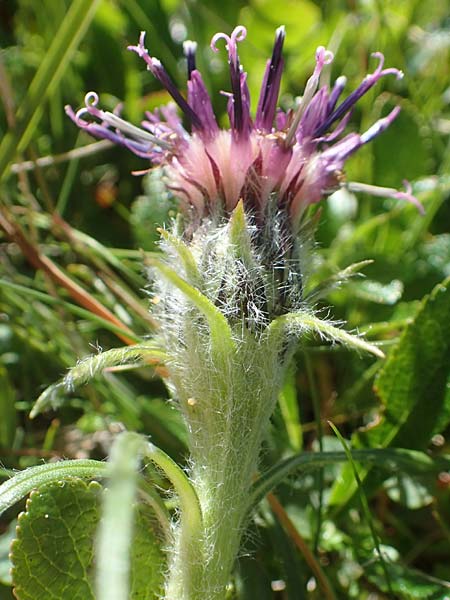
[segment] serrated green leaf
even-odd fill
[[[428,443],[443,410],[448,376],[450,372],[450,277],[436,287],[431,295],[425,299],[415,319],[405,330],[398,345],[391,354],[376,379],[375,388],[385,407],[385,410],[381,424],[369,430],[365,435],[361,434],[361,441],[387,446],[392,445],[418,449],[423,447]]]
[[[100,517],[101,486],[95,482],[88,484],[78,479],[73,479],[58,483],[51,483],[32,493],[27,503],[27,509],[19,518],[17,537],[12,546],[13,578],[17,600],[66,600],[94,600],[93,577],[94,537]],[[147,511],[140,509],[135,514],[134,538],[131,555],[131,587],[130,600],[149,600],[160,597],[164,565],[164,556],[157,538],[154,517]]]
[[[367,446],[398,447],[417,449],[425,448],[444,415],[448,414],[448,403],[447,383],[450,365],[450,277],[442,283],[438,285],[424,301],[414,320],[406,328],[398,344],[389,356],[383,368],[379,373],[376,380],[376,390],[382,401],[385,409],[378,425],[354,436],[353,445],[357,447]],[[350,500],[356,489],[350,469],[345,467],[341,476],[333,490],[331,498],[331,503],[340,504]],[[374,487],[381,481],[373,475],[370,485]],[[361,472],[360,475],[363,479],[366,473]]]
[[[15,531],[17,522],[13,521],[8,528],[0,537],[0,583],[8,586],[12,585],[11,570],[11,563],[9,555],[9,551],[11,543],[15,537]]]
[[[64,482],[51,484],[33,492],[27,502],[27,511],[19,516],[16,538],[11,547],[11,554],[13,565],[12,575],[15,594],[18,600],[40,600],[44,598],[59,600],[69,597],[73,600],[95,600],[90,572],[93,558],[93,535],[99,520],[98,499],[101,488],[98,483],[87,484],[78,479]]]

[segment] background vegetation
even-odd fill
[[[140,30],[147,30],[147,46],[159,57],[182,89],[186,85],[181,43],[186,37],[199,41],[199,65],[225,124],[225,100],[218,92],[229,87],[226,63],[210,53],[209,40],[216,31],[230,31],[238,22],[248,27],[248,38],[239,51],[255,99],[276,26],[286,24],[286,68],[282,86],[282,103],[287,106],[303,89],[320,43],[336,51],[332,77],[346,73],[352,90],[371,68],[370,52],[384,52],[388,66],[400,67],[407,75],[400,83],[386,79],[359,104],[352,119],[353,127],[364,129],[397,103],[403,111],[391,128],[352,159],[347,171],[348,179],[397,187],[407,178],[427,211],[424,217],[400,202],[339,193],[323,203],[316,255],[307,269],[311,287],[353,263],[371,258],[364,275],[329,293],[322,306],[332,305],[331,314],[381,344],[390,357],[385,364],[313,341],[299,351],[276,413],[264,453],[265,467],[300,450],[343,449],[327,422],[331,420],[354,447],[399,447],[425,451],[435,458],[449,453],[450,392],[448,384],[450,309],[446,283],[426,298],[450,273],[449,141],[449,4],[416,0],[323,0],[227,0],[88,0],[9,0],[0,4],[0,277],[0,458],[5,473],[62,457],[105,457],[116,432],[124,428],[144,433],[182,464],[185,454],[185,431],[157,373],[147,367],[123,372],[111,369],[77,392],[55,398],[53,409],[31,421],[28,415],[38,394],[86,354],[146,338],[154,329],[146,293],[145,253],[157,252],[157,229],[177,208],[164,191],[158,173],[134,178],[129,172],[147,168],[145,162],[124,151],[99,144],[87,156],[76,150],[93,143],[64,115],[64,105],[81,106],[86,91],[95,89],[110,109],[123,100],[125,117],[138,123],[143,111],[169,99],[126,46],[136,42]],[[238,599],[391,598],[450,598],[450,474],[419,469],[413,462],[392,472],[359,469],[371,513],[360,507],[352,466],[332,466],[306,476],[292,477],[276,490],[280,511],[274,498],[263,501],[250,530],[235,579]],[[12,598],[7,549],[14,532],[16,510],[8,512],[0,525],[0,598]],[[389,565],[388,574],[376,552],[378,541]]]

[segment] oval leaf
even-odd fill
[[[18,600],[60,600],[67,598],[74,600],[94,600],[93,578],[94,539],[100,516],[101,486],[95,482],[88,484],[77,478],[62,482],[49,484],[33,492],[27,502],[26,511],[19,516],[17,536],[11,546],[12,572],[15,595]],[[164,563],[164,555],[156,535],[155,520],[148,510],[139,509],[136,513],[132,548],[130,581],[131,585],[130,600],[151,600],[161,597]]]

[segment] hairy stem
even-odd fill
[[[233,363],[226,374],[209,369],[208,383],[203,386],[197,377],[193,385],[203,393],[195,398],[188,382],[178,380],[178,388],[182,393],[181,404],[185,406],[185,412],[191,434],[191,453],[192,459],[191,478],[199,499],[202,517],[196,536],[190,538],[190,549],[185,548],[183,526],[181,520],[176,532],[176,541],[166,591],[166,600],[223,600],[240,544],[248,513],[249,492],[256,469],[262,440],[267,428],[282,380],[284,369],[278,362],[276,353],[268,351],[264,345],[249,337],[241,342]],[[211,372],[216,374],[211,381]]]

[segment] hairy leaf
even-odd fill
[[[303,334],[314,333],[320,337],[333,342],[339,342],[352,348],[359,351],[369,352],[380,358],[384,358],[383,352],[376,346],[367,342],[363,339],[344,330],[337,327],[332,323],[326,320],[321,319],[306,311],[289,313],[276,318],[272,321],[268,329],[268,337],[269,343],[273,343],[288,331],[299,336]]]
[[[154,345],[150,343],[143,343],[132,346],[109,350],[96,355],[87,357],[81,361],[69,371],[62,381],[47,388],[38,398],[30,414],[30,418],[33,418],[43,411],[50,407],[54,408],[58,406],[61,402],[60,396],[62,391],[70,391],[76,387],[87,382],[105,369],[113,366],[133,364],[141,363],[146,360],[150,362],[162,362],[167,359],[167,355]]]
[[[425,299],[422,309],[417,315],[414,321],[405,331],[398,345],[391,354],[376,379],[375,388],[385,407],[382,423],[368,432],[368,439],[383,445],[392,445],[413,448],[422,448],[428,443],[443,408],[450,365],[450,277],[444,283],[437,286],[429,297]]]
[[[161,275],[181,291],[205,317],[209,325],[211,334],[211,341],[214,348],[218,355],[226,357],[234,347],[231,330],[228,321],[220,311],[208,298],[182,278],[171,268],[162,261],[156,259],[152,259],[148,261],[150,265],[155,267]]]

